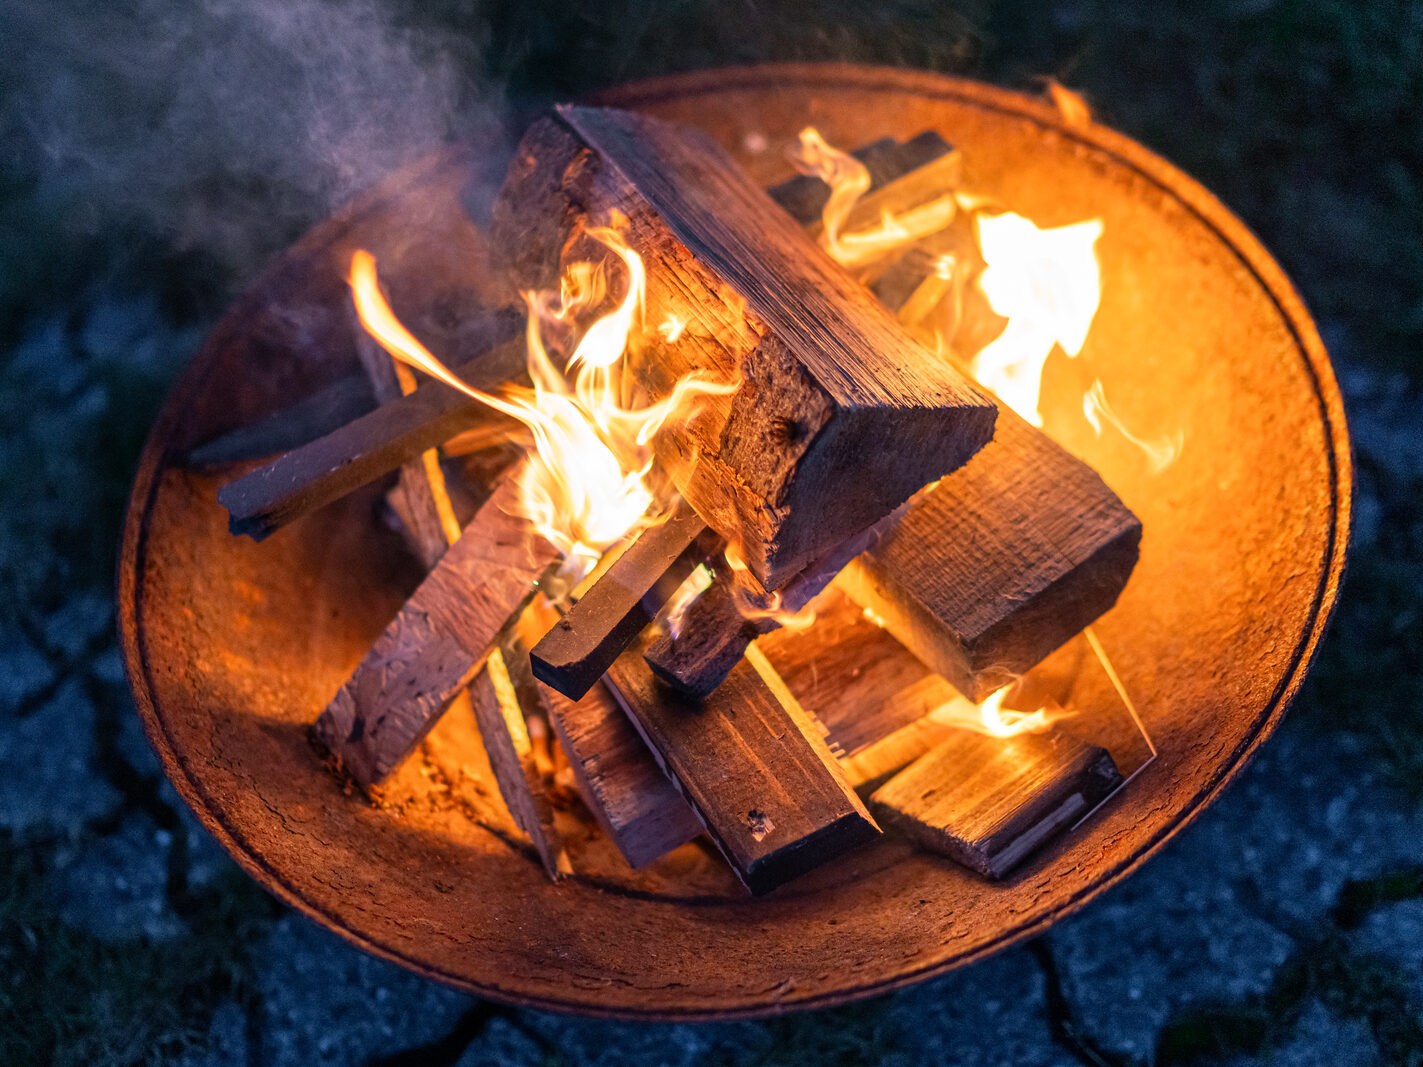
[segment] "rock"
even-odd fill
[[[186,928],[169,906],[166,893],[172,834],[155,826],[145,815],[131,815],[125,818],[118,831],[92,842],[72,857],[65,856],[52,875],[56,908],[62,917],[69,923],[104,941],[123,942],[140,936],[153,943],[182,935]]]

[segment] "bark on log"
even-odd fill
[[[427,381],[409,395],[394,400],[320,438],[295,449],[222,487],[217,500],[229,510],[229,527],[234,534],[248,534],[259,541],[283,525],[359,487],[480,420],[500,418],[489,409],[439,382]],[[453,367],[456,374],[478,387],[489,389],[521,374],[526,363],[523,339],[515,339],[521,328],[522,314],[506,308],[485,316],[465,330],[466,356]]]
[[[722,547],[722,539],[706,526],[699,515],[684,501],[663,523],[644,531],[535,646],[532,652],[533,672],[538,679],[575,701],[581,699],[633,640],[650,623],[692,570]]]
[[[472,521],[470,535],[461,537],[419,586],[314,725],[314,735],[363,787],[378,784],[417,746],[456,694],[467,686],[504,629],[535,593],[539,581],[559,558],[557,550],[522,521],[511,516],[518,489],[515,478],[502,483]]]
[[[333,432],[372,410],[376,403],[369,380],[362,373],[345,377],[289,406],[255,422],[244,425],[205,442],[189,451],[184,458],[184,464],[193,469],[204,470],[278,455]]]
[[[817,557],[876,522],[924,484],[960,465],[991,436],[993,408],[962,375],[913,340],[885,309],[826,256],[704,135],[631,113],[569,106],[530,127],[493,211],[495,244],[515,251],[511,266],[520,285],[543,288],[557,280],[565,253],[589,224],[602,224],[614,210],[627,219],[623,236],[647,265],[649,322],[676,315],[688,324],[677,342],[651,344],[631,372],[653,396],[665,395],[675,379],[698,369],[743,384],[732,398],[708,398],[699,419],[659,435],[659,454],[685,497],[712,526],[733,542],[766,588],[778,588]]]
[[[1121,783],[1121,776],[1107,751],[1061,730],[998,738],[961,730],[883,785],[871,797],[871,806],[887,825],[899,828],[921,844],[991,878],[1000,878],[1054,835],[1084,815]]]
[[[800,707],[763,658],[748,655],[709,700],[698,704],[678,695],[655,679],[635,647],[617,660],[608,674],[610,689],[660,763],[669,772],[726,859],[753,894],[765,892],[876,836],[877,826],[838,769],[818,727]]]

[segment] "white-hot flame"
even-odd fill
[[[599,303],[607,291],[603,272],[585,263],[572,264],[565,273],[559,294],[528,292],[527,363],[533,389],[508,384],[499,396],[468,386],[439,361],[399,322],[380,292],[374,257],[362,249],[353,256],[350,281],[360,319],[372,336],[393,356],[525,425],[534,437],[534,455],[521,476],[521,508],[534,527],[565,554],[565,573],[575,581],[589,571],[606,549],[636,527],[648,522],[655,498],[647,478],[652,466],[651,440],[669,420],[689,418],[699,396],[730,393],[736,385],[693,374],[680,379],[670,394],[650,406],[634,410],[621,406],[620,362],[642,326],[645,280],[641,258],[610,228],[589,230],[589,236],[607,246],[621,261],[627,273],[627,290],[612,310],[599,317],[584,331],[567,363],[572,382],[553,364],[542,334],[546,324],[570,321],[577,312]]]
[[[1074,357],[1083,347],[1100,300],[1100,270],[1094,247],[1102,232],[1102,221],[1095,219],[1062,227],[1042,229],[1018,214],[1006,213],[998,215],[979,214],[976,219],[980,250],[986,265],[978,283],[992,310],[1008,320],[1003,332],[973,357],[969,369],[976,379],[1032,424],[1042,426],[1039,402],[1043,367],[1055,344]]]
[[[978,705],[961,696],[943,705],[930,714],[933,719],[947,725],[967,729],[997,737],[1008,737],[1027,732],[1040,732],[1056,722],[1072,716],[1073,712],[1043,708],[1028,712],[1003,708],[1009,690],[1005,688],[996,691]]]

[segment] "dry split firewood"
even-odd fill
[[[880,519],[923,485],[960,465],[991,436],[994,409],[960,373],[919,344],[875,299],[835,264],[707,136],[630,112],[567,106],[529,128],[494,209],[494,243],[514,251],[512,269],[520,286],[546,288],[558,279],[566,251],[587,225],[604,224],[614,211],[624,218],[623,237],[646,263],[648,320],[675,319],[684,325],[676,342],[651,344],[631,368],[635,381],[652,396],[665,395],[676,379],[696,371],[743,383],[734,396],[706,399],[701,417],[659,435],[659,458],[697,512],[736,546],[766,588],[778,588],[819,557]]]
[[[871,806],[887,825],[897,827],[921,844],[991,878],[1001,878],[1043,843],[1091,810],[1121,783],[1121,775],[1108,752],[1061,729],[1001,738],[960,730],[879,788],[871,798]]]

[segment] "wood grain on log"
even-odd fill
[[[658,764],[633,725],[603,685],[594,685],[581,700],[573,701],[548,686],[542,689],[552,726],[568,756],[579,790],[598,822],[632,867],[642,867],[703,833],[702,823],[676,786]]]
[[[503,482],[473,519],[469,536],[462,536],[418,587],[314,725],[315,736],[362,786],[377,784],[417,746],[456,694],[468,684],[508,623],[534,595],[539,581],[559,558],[557,550],[512,513],[519,492],[516,478]]]
[[[230,531],[260,540],[283,525],[359,487],[480,420],[501,418],[486,407],[439,382],[427,381],[409,395],[388,402],[323,437],[303,445],[223,486],[217,500],[228,509]],[[521,374],[526,362],[522,339],[515,339],[521,328],[522,314],[508,308],[488,314],[465,330],[467,349],[453,367],[455,373],[476,387],[491,388]]]
[[[890,533],[843,571],[841,586],[923,661],[976,702],[1024,673],[1114,605],[1131,574],[1140,551],[1141,523],[1089,466],[1004,406],[993,442],[966,466],[924,492]]]
[[[542,681],[575,701],[581,698],[650,622],[695,567],[721,548],[722,540],[685,501],[663,522],[644,531],[532,649],[533,673]]]
[[[800,707],[763,657],[747,656],[708,700],[697,704],[658,682],[635,647],[617,660],[609,672],[610,689],[660,763],[669,772],[727,860],[752,893],[763,893],[877,835],[878,828],[835,764],[818,725]]]
[[[1056,729],[1043,733],[1027,733],[1004,739],[961,730],[883,785],[872,796],[871,805],[885,823],[901,829],[923,845],[992,878],[1000,878],[1051,837],[1083,815],[1120,784],[1121,777],[1108,752],[1065,731]]]
[[[515,251],[511,265],[521,286],[545,288],[557,280],[569,247],[579,248],[583,230],[618,213],[626,220],[622,236],[646,264],[648,321],[675,315],[687,324],[677,342],[652,343],[631,370],[652,396],[665,395],[676,379],[697,370],[742,383],[734,397],[704,399],[700,418],[659,435],[659,455],[689,502],[738,548],[764,586],[777,589],[817,557],[875,522],[926,483],[959,466],[992,435],[993,407],[961,374],[918,344],[893,317],[831,260],[704,135],[627,112],[567,106],[532,127],[521,144],[494,211],[495,243]]]
[[[567,870],[567,858],[562,856],[554,819],[526,724],[529,699],[538,699],[527,665],[527,651],[512,643],[493,649],[469,690],[473,711],[500,792],[516,825],[529,836],[549,877],[556,880]],[[528,677],[519,680],[520,672]]]

